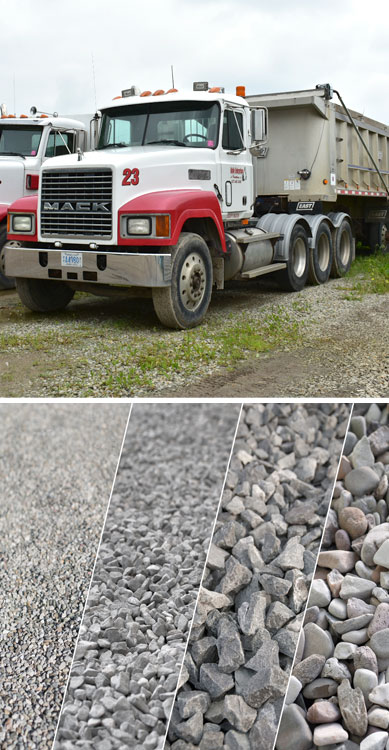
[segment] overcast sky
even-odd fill
[[[247,93],[262,93],[310,88],[319,83],[330,82],[341,94],[348,106],[389,124],[389,81],[388,0],[285,0],[276,0],[271,7],[268,0],[132,0],[33,0],[1,1],[2,23],[0,66],[1,74],[0,101],[7,103],[9,113],[14,111],[14,87],[17,114],[28,113],[31,105],[63,114],[92,112],[96,109],[94,83],[95,77],[97,108],[107,105],[122,89],[134,84],[143,89],[168,89],[171,85],[170,65],[174,66],[175,86],[180,89],[191,88],[194,80],[206,80],[212,85],[221,85],[233,93],[237,84],[245,84]]]

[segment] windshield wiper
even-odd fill
[[[0,155],[6,155],[19,156],[24,159],[27,157],[23,154],[18,152],[6,152],[2,151],[1,150]]]
[[[181,141],[172,139],[162,139],[160,140],[155,140],[146,142],[144,145],[159,144],[159,143],[164,144],[171,144],[179,146],[184,146],[188,145]]]
[[[96,151],[97,150],[100,150],[109,148],[120,147],[125,147],[130,145],[123,142],[118,142],[120,143],[109,143],[102,146],[97,147]]]

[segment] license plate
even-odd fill
[[[61,265],[67,267],[71,267],[82,268],[83,264],[83,254],[75,252],[61,252]]]

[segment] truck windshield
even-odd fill
[[[163,102],[131,105],[104,110],[102,116],[102,123],[98,147],[100,149],[109,147],[138,146],[159,143],[163,144],[207,148],[216,148],[218,139],[220,108],[216,102]]]
[[[23,126],[7,124],[0,124],[0,154],[19,154],[23,156],[35,156],[38,150],[41,138],[43,128],[40,126]]]

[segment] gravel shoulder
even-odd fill
[[[21,305],[15,292],[2,292],[0,296],[0,395],[4,397],[184,397],[305,397],[351,398],[358,397],[386,397],[389,387],[389,329],[387,325],[388,295],[364,294],[362,279],[362,294],[353,293],[355,279],[335,279],[320,287],[307,287],[296,295],[280,292],[274,281],[270,279],[230,285],[226,290],[215,294],[205,323],[192,331],[168,331],[157,323],[150,299],[127,297],[112,299],[83,295],[77,297],[63,313],[47,316],[40,316],[27,311]]]

